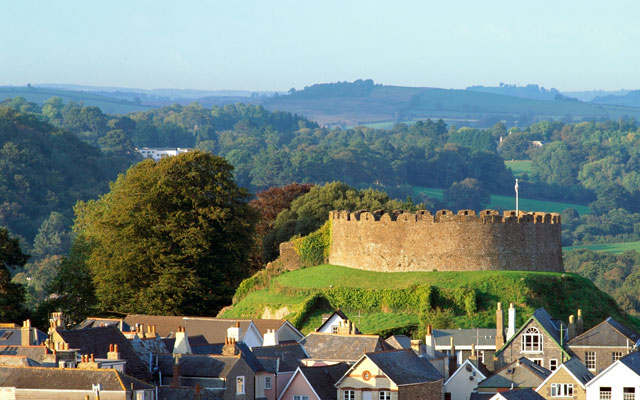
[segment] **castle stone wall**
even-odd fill
[[[440,210],[434,216],[428,211],[419,211],[415,213],[391,212],[393,213],[332,211],[330,215],[332,235],[329,262],[333,264],[368,270],[390,272],[411,271],[523,270],[563,272],[560,214],[554,213],[533,213],[506,211],[503,216],[494,210],[484,210],[477,214],[472,210],[463,210],[455,214],[449,210]]]

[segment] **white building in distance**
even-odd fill
[[[163,158],[173,156],[191,151],[194,149],[188,148],[150,148],[144,147],[140,149],[135,149],[145,158],[152,158],[155,162]]]

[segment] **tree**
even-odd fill
[[[463,209],[472,209],[478,211],[487,207],[491,200],[491,194],[478,180],[471,178],[467,178],[461,181],[453,183],[449,188],[444,191],[443,196],[444,200],[451,209],[455,211]]]
[[[20,247],[19,240],[11,236],[6,228],[0,227],[0,321],[14,321],[19,322],[24,315],[24,311],[23,307],[25,295],[25,290],[23,286],[19,284],[11,282],[11,278],[10,269],[21,267],[25,265],[29,257],[28,255],[23,253]]]
[[[248,258],[250,252],[256,214],[247,204],[248,192],[237,186],[232,176],[233,168],[222,158],[198,150],[155,162],[149,159],[132,167],[111,186],[111,191],[97,200],[77,204],[75,208],[76,218],[74,229],[82,240],[87,242],[89,247],[86,264],[95,286],[97,300],[101,310],[128,313],[212,315],[229,302],[236,287],[249,271]]]
[[[61,213],[53,211],[49,216],[42,224],[39,229],[37,234],[34,239],[32,253],[35,259],[41,259],[51,255],[65,255],[68,253],[71,243],[70,231],[69,224]]]

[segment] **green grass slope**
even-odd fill
[[[574,274],[560,273],[513,271],[433,272],[410,272],[388,273],[367,271],[332,265],[321,265],[288,272],[273,277],[264,285],[243,285],[232,306],[220,315],[231,318],[263,316],[265,309],[291,320],[305,334],[320,325],[322,314],[339,307],[346,312],[363,333],[389,334],[398,332],[416,334],[419,323],[420,310],[440,308],[453,311],[452,325],[459,328],[494,327],[496,302],[514,303],[518,311],[518,324],[523,323],[536,308],[544,307],[554,316],[565,320],[579,308],[583,310],[586,326],[590,327],[610,315],[632,324],[639,322],[624,315],[610,296],[596,288],[591,281]]]
[[[99,107],[103,113],[117,114],[121,114],[140,111],[144,111],[154,108],[149,106],[138,105],[134,103],[120,100],[105,96],[85,92],[73,91],[69,91],[60,89],[32,87],[0,87],[0,101],[8,98],[23,97],[29,101],[41,105],[50,98],[56,96],[62,98],[64,103],[68,103],[70,101],[81,102],[85,105]]]
[[[602,244],[584,245],[568,246],[563,248],[563,251],[569,251],[577,249],[585,249],[593,251],[606,252],[616,254],[620,254],[626,251],[635,251],[640,252],[640,240],[635,242],[617,243]]]

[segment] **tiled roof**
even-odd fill
[[[374,363],[398,386],[437,381],[443,378],[434,366],[426,359],[418,356],[413,350],[407,349],[401,350],[393,350],[369,353],[365,355]]]
[[[562,323],[563,335],[562,342],[566,343],[567,331],[567,325],[563,323],[560,320],[552,318],[544,308],[538,308],[533,314],[500,349],[496,349],[496,354],[498,354],[504,350],[520,333],[524,328],[528,326],[530,322],[535,320],[542,329],[547,332],[553,341],[565,355],[569,356],[561,342],[560,328]]]
[[[124,332],[130,331],[131,327],[121,319],[95,318],[87,318],[79,324],[72,329],[81,329],[97,327],[110,326],[114,326]]]
[[[70,368],[12,367],[2,366],[0,370],[0,387],[13,387],[23,389],[81,390],[91,390],[94,384],[100,383],[104,391],[121,391],[128,390],[133,382],[134,390],[153,389],[153,386],[123,374],[113,369],[101,369],[91,370]]]
[[[503,398],[507,400],[544,400],[545,398],[530,388],[514,390],[509,390],[501,392],[496,395],[497,398]]]
[[[632,346],[640,339],[640,335],[630,329],[621,323],[609,316],[607,319],[594,327],[569,341],[569,346]]]
[[[40,364],[29,358],[25,356],[4,355],[0,355],[0,366],[40,366]]]
[[[19,346],[22,344],[21,339],[21,328],[0,328],[0,346],[13,346],[11,345]],[[35,335],[36,345],[43,343],[49,336],[38,329],[33,327],[30,329],[35,329]]]
[[[393,348],[396,349],[410,349],[411,347],[411,338],[405,335],[393,335],[385,340],[385,342]]]
[[[184,388],[186,387],[174,388],[162,386],[158,388],[158,400],[178,400],[195,399],[195,388]],[[223,399],[224,393],[224,389],[202,388],[200,394],[200,400],[219,400]]]
[[[208,345],[209,343],[203,335],[191,335],[187,336],[189,344],[191,347],[195,346],[199,346]],[[175,338],[165,338],[161,339],[169,353],[172,353],[174,348],[175,342]]]
[[[44,346],[0,346],[0,356],[23,356],[35,361],[36,362],[42,364],[44,361],[46,350]]]
[[[538,365],[524,357],[522,357],[497,371],[491,376],[479,384],[477,388],[511,388],[512,383],[514,388],[537,388],[552,372]]]
[[[471,346],[471,344],[475,344],[477,346],[495,346],[496,330],[487,328],[474,328],[470,329],[434,329],[433,332],[434,341],[436,346],[450,346],[450,338],[453,337],[455,346]]]
[[[620,359],[620,362],[625,365],[633,371],[638,375],[640,376],[640,353],[638,352],[633,352]]]
[[[281,345],[271,346],[255,347],[251,350],[264,367],[271,372],[276,372],[275,370],[270,371],[269,367],[273,365],[271,362],[265,360],[271,360],[280,359],[278,372],[293,371],[297,368],[300,360],[308,358],[308,356],[301,344],[294,344]]]
[[[180,368],[180,375],[188,377],[198,377],[221,378],[225,378],[227,375],[241,358],[238,356],[233,357],[206,355],[182,355],[179,360]],[[175,361],[173,355],[168,354],[158,355],[158,366],[163,376],[173,376],[173,368]]]
[[[118,345],[121,359],[126,360],[125,372],[130,375],[139,379],[148,380],[150,376],[147,365],[139,358],[129,340],[122,334],[118,328],[113,327],[103,327],[74,330],[57,330],[57,332],[68,345],[70,349],[78,349],[80,354],[93,354],[97,358],[107,358],[107,353],[111,344]]]
[[[583,386],[592,379],[593,379],[594,375],[587,369],[577,357],[573,357],[573,358],[563,363],[564,367],[568,369],[579,381]]]
[[[485,377],[488,377],[492,375],[492,372],[488,370],[488,369],[485,364],[481,362],[476,358],[477,359],[468,359],[468,361],[474,365]]]
[[[277,330],[287,321],[283,319],[254,319],[253,322],[259,332],[262,336],[270,329]]]
[[[334,385],[347,371],[350,367],[345,363],[337,363],[337,364],[329,366],[300,367],[300,371],[305,377],[321,400],[337,400],[337,391]]]
[[[365,335],[343,335],[313,332],[298,342],[303,345],[305,350],[311,359],[343,361],[356,361],[362,357],[365,353],[386,350],[390,348],[388,344],[379,338],[379,336]]]
[[[134,327],[138,324],[144,324],[145,327],[155,325],[157,334],[163,337],[168,337],[177,331],[178,327],[184,327],[183,318],[182,316],[162,316],[138,314],[130,314],[125,317],[124,320],[130,327]]]
[[[199,317],[184,317],[184,325],[189,336],[203,335],[209,343],[224,343],[225,339],[227,336],[227,329],[234,326],[238,322],[244,336],[252,322],[251,320],[224,319]]]

